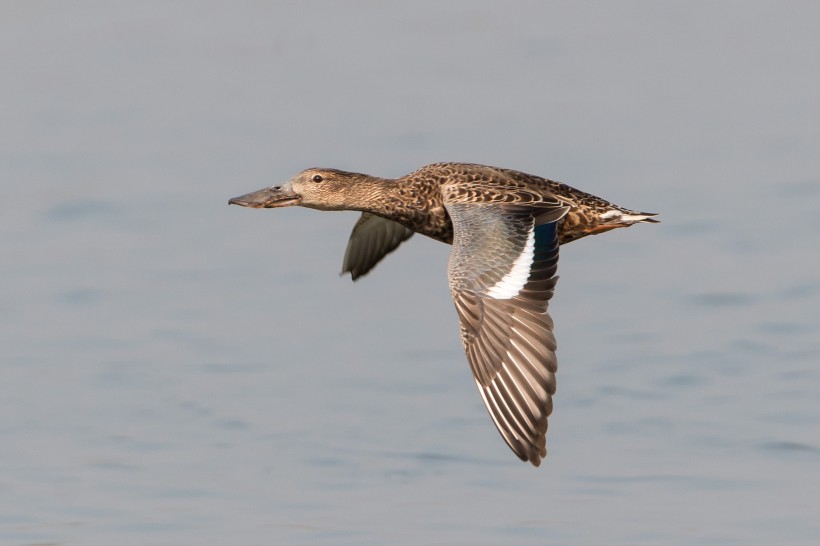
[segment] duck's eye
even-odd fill
[[[312,179],[313,181],[318,183],[323,181],[323,177],[321,175],[317,174],[312,177]]]

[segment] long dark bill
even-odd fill
[[[289,191],[280,186],[274,186],[229,199],[229,203],[246,207],[257,208],[268,208],[283,207],[297,205],[301,202],[302,196],[292,191]]]

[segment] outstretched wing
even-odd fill
[[[343,261],[342,274],[349,272],[354,281],[358,278],[368,273],[383,257],[397,248],[401,243],[409,238],[414,232],[400,224],[366,212],[361,215],[354,228],[350,237]]]
[[[461,338],[480,394],[497,428],[508,445],[521,459],[537,466],[546,454],[547,417],[551,414],[557,365],[553,323],[546,309],[555,287],[558,255],[557,221],[567,212],[569,206],[556,202],[530,203],[525,206],[500,203],[462,203],[445,203],[454,225],[454,241],[448,267],[450,288],[461,323]]]

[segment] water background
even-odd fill
[[[0,321],[0,543],[18,545],[175,544],[817,544],[820,534],[820,4],[807,2],[418,2],[4,2],[0,8]],[[446,282],[447,246],[417,236],[357,284],[337,276],[355,213],[322,213],[305,209],[255,211],[227,206],[227,198],[285,180],[303,168],[322,165],[395,177],[435,161],[470,161],[515,168],[561,180],[630,208],[660,212],[663,224],[634,226],[562,247],[559,287],[551,307],[559,343],[559,384],[548,436],[549,457],[538,470],[519,462],[494,430],[469,375]]]

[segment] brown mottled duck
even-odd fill
[[[354,280],[370,271],[383,258],[416,232],[453,246],[447,267],[450,289],[460,321],[461,338],[478,390],[497,429],[516,456],[537,466],[546,455],[546,430],[556,386],[556,343],[547,306],[555,287],[559,245],[590,235],[637,223],[656,222],[652,214],[626,209],[561,183],[518,171],[475,164],[436,163],[394,180],[334,169],[314,168],[302,171],[287,182],[231,199],[228,203],[255,208],[271,208],[297,205],[322,210],[353,210],[363,212],[351,234],[343,262],[343,272],[349,272]]]

